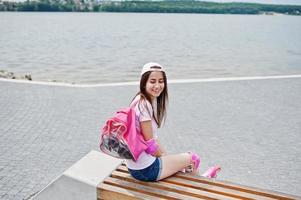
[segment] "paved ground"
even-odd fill
[[[216,82],[169,84],[170,104],[166,126],[160,132],[162,141],[166,143],[166,148],[172,153],[190,150],[197,152],[202,156],[201,170],[205,170],[209,165],[220,164],[223,168],[219,179],[226,180],[242,184],[294,194],[301,195],[301,100],[301,78],[289,79],[251,80]],[[124,86],[81,88],[38,85],[0,81],[0,103],[1,107],[0,120],[0,199],[28,199],[92,149],[98,150],[99,130],[105,120],[116,110],[127,105],[137,90],[137,86]]]

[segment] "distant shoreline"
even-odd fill
[[[139,83],[136,81],[112,82],[102,83],[84,84],[72,82],[65,81],[59,80],[61,81],[55,80],[33,80],[31,74],[16,75],[15,73],[5,70],[0,70],[0,81],[3,81],[19,83],[29,83],[43,85],[69,86],[72,87],[92,87],[113,86],[136,85]],[[288,74],[286,75],[270,75],[260,76],[256,75],[252,76],[242,76],[220,77],[197,78],[185,79],[173,79],[169,80],[169,83],[189,83],[208,82],[231,81],[253,80],[270,79],[278,79],[297,78],[301,78],[301,74]]]
[[[28,11],[32,12],[36,11],[41,12],[127,12],[150,13],[189,13],[212,14],[256,14],[273,15],[277,14],[296,15],[301,15],[301,5],[280,5],[270,4],[248,3],[222,3],[199,1],[186,0],[148,1],[104,1],[88,0],[83,2],[75,0],[63,0],[59,2],[54,0],[41,0],[39,1],[13,2],[0,2],[0,11]]]
[[[282,79],[288,79],[301,78],[301,74],[297,74],[295,75],[275,75],[267,76],[269,75],[263,76],[246,76],[228,77],[210,78],[188,79],[172,79],[168,81],[168,84],[189,84],[193,83],[212,82],[219,82],[240,81],[246,81],[261,80]],[[103,87],[125,86],[139,85],[138,81],[117,82],[99,83],[88,84],[74,83],[65,82],[47,81],[30,81],[23,79],[14,79],[4,78],[0,77],[0,82],[9,82],[13,83],[30,84],[39,85],[58,86],[71,87],[82,88]]]

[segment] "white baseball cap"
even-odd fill
[[[160,71],[165,72],[163,67],[161,67],[163,66],[159,64],[154,62],[148,62],[150,63],[146,63],[143,67],[141,72],[141,76],[142,75],[147,72],[150,71]]]

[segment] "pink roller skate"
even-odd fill
[[[215,167],[211,167],[203,174],[201,175],[208,178],[216,178],[218,173],[221,169],[221,167],[217,166],[213,166]]]
[[[193,166],[193,170],[197,170],[199,167],[200,162],[200,158],[197,154],[193,153],[189,153],[191,154],[191,159]]]
[[[198,169],[200,164],[200,158],[197,154],[190,152],[187,153],[191,154],[191,164],[182,170],[180,171],[184,173],[189,173],[193,172],[193,171]]]

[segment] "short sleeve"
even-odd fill
[[[150,121],[152,120],[153,110],[151,104],[146,100],[141,100],[140,102],[139,100],[136,106],[135,110],[139,117],[139,121],[141,122],[146,121]]]

